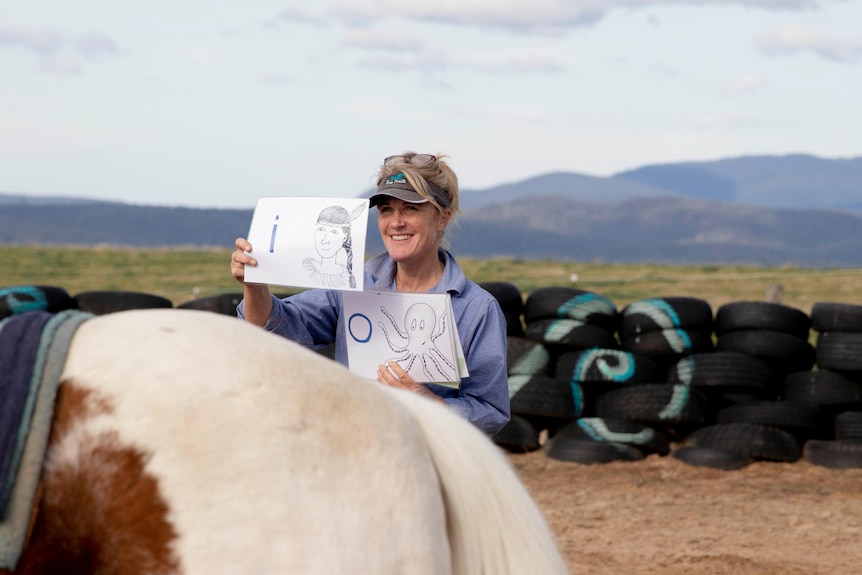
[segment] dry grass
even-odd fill
[[[525,295],[538,287],[553,286],[572,286],[603,295],[616,303],[619,308],[633,301],[649,297],[685,296],[698,297],[710,302],[714,309],[728,302],[748,300],[765,300],[772,284],[780,284],[783,289],[782,303],[809,312],[814,302],[824,301],[862,304],[862,269],[812,269],[783,267],[773,268],[730,266],[675,266],[655,264],[609,264],[542,261],[527,262],[516,260],[466,260],[461,262],[468,276],[477,281],[506,281],[517,285]],[[577,283],[571,283],[571,274],[577,274]]]
[[[620,308],[633,301],[649,297],[688,296],[703,298],[715,308],[731,301],[764,300],[771,284],[782,284],[784,303],[809,313],[813,302],[822,301],[862,304],[862,269],[842,269],[768,268],[733,266],[676,266],[653,264],[613,264],[518,260],[497,258],[484,260],[464,258],[460,262],[468,276],[475,281],[501,281],[513,283],[526,295],[538,287],[555,286],[573,286],[600,294],[612,300]],[[73,247],[5,246],[0,252],[0,285],[36,284],[62,286],[71,294],[92,290],[121,290],[154,293],[167,298],[177,305],[195,298],[240,291],[240,287],[229,274],[230,250],[185,248],[165,249],[130,249],[111,247]],[[572,273],[577,274],[577,283],[571,283]],[[288,293],[292,290],[280,288],[279,292]]]

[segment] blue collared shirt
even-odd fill
[[[510,407],[507,372],[506,321],[498,302],[493,296],[466,277],[455,259],[447,250],[438,251],[445,267],[440,282],[428,293],[449,293],[460,339],[466,360],[469,376],[462,379],[460,389],[428,384],[428,389],[445,400],[452,409],[472,422],[490,436],[500,430],[510,419]],[[264,329],[281,335],[315,350],[335,343],[335,360],[344,365],[348,364],[347,349],[340,291],[313,289],[282,299],[273,295],[273,308]],[[366,289],[395,290],[396,263],[384,252],[365,264],[364,277]],[[240,302],[236,312],[244,320],[244,302]]]

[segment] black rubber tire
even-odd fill
[[[188,309],[206,311],[229,316],[237,317],[237,305],[243,300],[243,293],[228,293],[191,300],[176,307],[180,309]]]
[[[672,451],[671,456],[689,465],[729,471],[744,468],[754,461],[752,459],[738,454],[716,449],[706,447],[690,446],[685,446]]]
[[[792,433],[800,442],[813,438],[826,438],[832,435],[832,420],[816,406],[807,402],[798,401],[778,401],[754,400],[740,403],[719,410],[716,416],[716,423],[753,423],[772,426]]]
[[[733,390],[749,390],[756,393],[762,390],[776,387],[779,382],[769,365],[760,359],[744,353],[727,351],[714,351],[716,352],[692,354],[682,358],[668,370],[667,379],[669,383],[681,383],[700,388],[709,388]]]
[[[630,445],[611,442],[599,442],[583,439],[560,437],[553,437],[544,445],[544,452],[550,458],[563,461],[584,464],[594,464],[609,463],[615,461],[639,461],[645,457],[642,451]]]
[[[657,369],[655,363],[648,358],[617,349],[597,348],[562,353],[556,360],[555,375],[560,381],[583,383],[587,382],[625,384],[643,383],[654,380]]]
[[[844,411],[837,414],[834,418],[833,426],[834,432],[834,438],[838,440],[855,441],[862,441],[862,411]]]
[[[529,324],[538,320],[562,318],[576,320],[590,325],[594,325],[613,333],[618,329],[619,320],[616,305],[609,299],[593,292],[567,287],[546,287],[537,289],[530,293],[526,300],[524,314],[525,323]]]
[[[844,303],[822,302],[814,302],[810,315],[813,330],[822,332],[829,331],[853,332],[858,333],[862,332],[862,305]]]
[[[521,316],[524,312],[524,302],[523,295],[517,286],[508,282],[490,281],[477,284],[495,297],[504,313],[508,312],[516,316]]]
[[[853,406],[862,406],[862,383],[850,379],[841,374],[829,370],[819,369],[818,370],[795,372],[788,375],[784,380],[784,399],[803,401],[825,408],[838,408],[842,411],[851,410]]]
[[[717,351],[729,351],[747,354],[762,359],[774,370],[779,374],[811,369],[815,362],[815,351],[813,346],[807,341],[785,332],[763,329],[740,330],[728,331],[718,336],[716,347]]]
[[[819,367],[836,371],[849,372],[862,372],[862,333],[853,332],[823,331],[818,334],[816,341],[816,362]]]
[[[509,336],[507,340],[507,375],[553,375],[554,367],[550,352],[542,343],[524,338]]]
[[[537,341],[549,346],[554,346],[558,348],[585,349],[594,347],[609,348],[618,348],[619,346],[614,334],[600,327],[572,319],[540,319],[527,324],[525,334],[527,338]]]
[[[621,348],[626,351],[647,357],[669,357],[684,356],[696,353],[706,353],[714,350],[714,346],[711,332],[692,331],[680,328],[675,328],[644,332],[621,341]]]
[[[508,378],[510,394],[510,409],[512,414],[571,420],[579,417],[583,414],[584,404],[583,393],[579,386],[575,384],[561,383],[551,376],[531,375],[515,375]]]
[[[688,439],[691,445],[715,449],[732,453],[757,460],[762,460],[782,462],[795,462],[800,458],[801,450],[798,440],[789,432],[770,426],[752,423],[719,423],[697,429]]]
[[[528,418],[517,415],[512,415],[510,420],[492,437],[492,441],[497,445],[508,451],[524,453],[534,451],[540,449],[539,431]]]
[[[706,398],[711,410],[715,413],[725,408],[742,403],[757,401],[768,401],[773,402],[782,400],[777,390],[737,391],[714,388],[698,388]]]
[[[702,299],[692,297],[676,296],[641,299],[627,305],[620,311],[620,338],[625,339],[634,337],[642,333],[666,329],[680,328],[693,331],[708,332],[713,332],[713,314],[710,304]]]
[[[151,293],[128,291],[95,290],[78,293],[74,297],[79,309],[96,315],[100,315],[134,309],[150,309],[173,308],[172,302],[166,298]]]
[[[507,336],[516,337],[525,337],[525,330],[523,320],[521,315],[504,311],[503,314],[506,322]]]
[[[663,428],[680,426],[689,427],[698,427],[706,423],[708,416],[708,407],[704,398],[700,392],[688,386],[662,383],[655,384],[640,384],[611,390],[596,399],[595,411],[597,416],[606,419],[625,419]]]
[[[798,309],[778,303],[761,301],[738,301],[725,304],[718,308],[715,319],[715,331],[720,336],[725,333],[738,330],[758,330],[762,329],[786,333],[803,340],[808,341],[811,322],[809,316],[804,312]]]
[[[834,440],[810,440],[803,445],[803,459],[813,464],[824,467],[838,469],[862,468],[862,442]]]
[[[55,313],[70,309],[77,309],[77,303],[62,287],[35,285],[19,285],[0,288],[0,320],[13,315],[30,311],[42,310],[51,313]]]
[[[670,440],[667,434],[663,431],[641,423],[623,419],[608,419],[596,417],[586,417],[567,423],[555,431],[554,438],[563,437],[596,441],[606,441],[634,446],[646,453],[668,454],[670,450]]]

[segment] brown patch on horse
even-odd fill
[[[180,572],[179,561],[170,545],[177,535],[168,519],[169,508],[161,496],[157,479],[145,471],[148,455],[132,447],[122,445],[116,431],[84,436],[79,442],[79,455],[71,461],[60,456],[48,462],[43,473],[42,496],[32,536],[19,562],[15,574],[38,575],[63,575],[94,574],[127,575],[154,573],[169,575]],[[67,381],[59,389],[48,452],[49,457],[65,438],[88,419],[113,410],[110,401]]]

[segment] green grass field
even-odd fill
[[[676,266],[652,264],[613,264],[501,259],[459,259],[468,277],[477,282],[492,281],[510,282],[519,288],[525,296],[538,287],[555,286],[573,286],[605,296],[621,308],[630,302],[649,297],[688,296],[703,298],[715,308],[725,303],[746,300],[764,300],[770,284],[777,283],[783,286],[783,303],[809,313],[813,303],[818,301],[862,304],[862,269],[810,269],[786,267],[770,268],[731,266]],[[211,249],[129,249],[110,247],[45,247],[9,245],[0,250],[0,287],[24,284],[52,285],[65,288],[71,295],[88,290],[117,290],[153,293],[168,298],[177,306],[195,298],[242,291],[229,272],[230,251]],[[273,288],[279,293],[291,293],[291,289]],[[577,274],[577,283],[571,283],[572,274]]]

